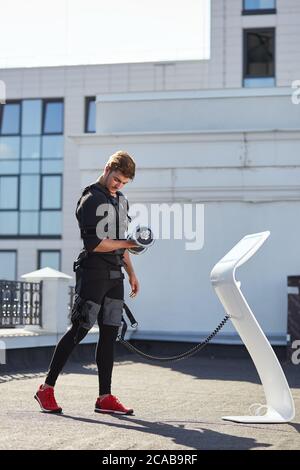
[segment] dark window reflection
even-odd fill
[[[86,98],[85,109],[85,132],[90,133],[94,133],[96,130],[96,106],[95,97],[88,97]]]
[[[245,77],[274,77],[275,72],[274,49],[274,30],[254,30],[245,32]]]

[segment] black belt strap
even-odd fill
[[[130,322],[131,326],[131,327],[136,328],[138,325],[138,323],[134,317],[128,306],[124,303],[123,307],[125,311],[127,317]],[[120,335],[119,336],[123,341],[127,330],[127,324],[125,319],[123,315],[122,317],[122,323],[123,323]]]
[[[134,317],[128,306],[124,303],[124,309],[129,320],[131,324],[131,327],[136,328],[138,325],[138,323]]]

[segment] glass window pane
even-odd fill
[[[18,212],[16,211],[11,212],[7,211],[2,211],[4,212],[0,212],[0,234],[3,235],[16,235],[18,232]]]
[[[33,175],[22,175],[21,178],[20,206],[20,210],[39,210],[39,199],[40,193],[39,189],[40,181],[40,177]]]
[[[268,9],[275,9],[276,7],[276,0],[245,0],[244,4],[244,8],[247,10],[251,10]]]
[[[63,102],[45,102],[45,106],[44,125],[43,133],[63,133]]]
[[[7,159],[19,159],[20,147],[20,138],[18,137],[0,137],[0,158]]]
[[[245,79],[244,80],[244,87],[251,88],[258,88],[275,87],[275,78],[247,78]]]
[[[273,54],[274,48],[274,31],[253,30],[255,31],[246,31],[246,77],[274,77],[274,58]]]
[[[5,252],[6,251],[0,251],[0,280],[16,280],[16,252],[9,251]]]
[[[43,160],[41,161],[42,165],[41,172],[44,173],[62,173],[63,171],[63,161],[61,160]]]
[[[49,267],[58,270],[60,270],[60,251],[40,251],[39,254],[39,264],[38,269],[44,268],[45,267]]]
[[[36,159],[40,158],[40,137],[23,137],[22,140],[22,146],[21,157],[24,159]]]
[[[61,209],[61,176],[56,176],[42,176],[42,209]]]
[[[21,163],[21,173],[30,174],[35,174],[40,172],[40,161],[24,160],[22,160]]]
[[[39,214],[40,213],[31,211],[21,212],[20,215],[20,234],[25,235],[37,235],[39,230],[38,228],[39,218]]]
[[[42,100],[23,100],[22,105],[22,134],[41,134],[41,126],[42,104]]]
[[[61,136],[44,136],[42,139],[42,158],[47,159],[62,159],[63,157],[63,137]]]
[[[8,176],[6,177],[0,177],[0,209],[18,209],[18,177],[13,177]]]
[[[19,172],[19,160],[0,160],[0,174],[18,174]]]
[[[89,132],[95,132],[96,128],[96,105],[95,100],[90,100],[89,102],[88,100],[87,113],[87,127],[86,131]]]
[[[42,211],[41,214],[41,227],[40,234],[43,235],[60,235],[61,233],[61,211]]]
[[[3,111],[1,129],[1,133],[4,134],[19,134],[20,132],[20,104],[18,103],[10,103],[3,105]]]

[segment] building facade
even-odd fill
[[[213,329],[224,314],[210,286],[209,275],[215,263],[246,233],[271,230],[271,237],[261,253],[241,270],[242,287],[262,327],[274,344],[284,344],[286,335],[287,309],[286,276],[300,274],[299,222],[300,196],[300,106],[292,101],[292,83],[300,78],[300,3],[296,0],[211,0],[211,56],[209,60],[151,63],[10,69],[0,70],[0,79],[6,83],[7,103],[0,109],[0,277],[19,279],[21,275],[41,267],[50,266],[72,275],[72,262],[81,246],[74,210],[82,188],[99,175],[109,155],[121,148],[135,155],[138,167],[137,178],[125,189],[130,203],[204,204],[204,245],[200,251],[186,251],[184,240],[158,240],[152,251],[134,259],[142,290],[132,305],[141,325],[136,337],[145,338],[196,341]],[[229,324],[220,335],[218,341],[235,343],[237,337]]]

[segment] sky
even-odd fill
[[[0,68],[88,64],[185,60],[193,60],[208,59],[210,51],[210,0],[33,0],[0,0],[0,14],[1,18],[0,33]]]

